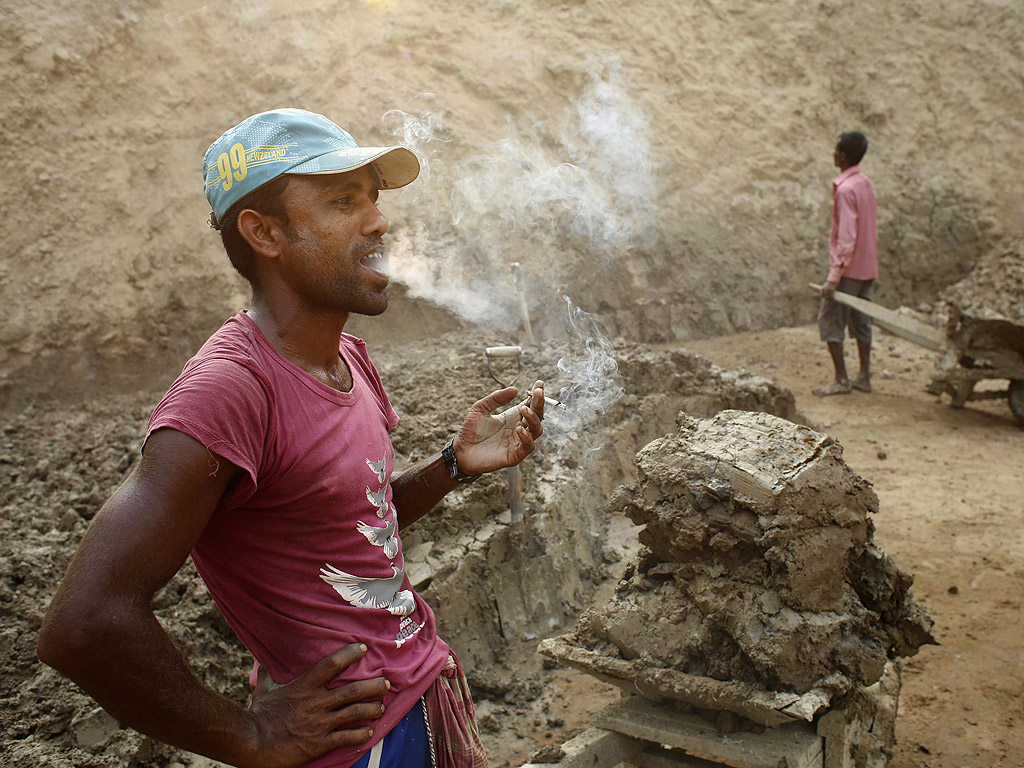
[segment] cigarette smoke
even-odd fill
[[[542,317],[557,308],[557,286],[621,253],[628,246],[651,241],[654,191],[647,134],[648,118],[630,97],[623,68],[617,57],[592,58],[588,86],[554,125],[539,123],[524,131],[507,120],[502,137],[481,153],[456,162],[447,160],[455,135],[436,111],[425,108],[438,98],[431,93],[417,96],[417,114],[394,109],[384,116],[384,130],[418,154],[422,176],[410,190],[418,224],[395,233],[391,240],[389,260],[393,279],[405,285],[409,295],[441,305],[467,321],[489,330],[510,331],[520,326],[520,312],[510,265],[520,261],[530,312]]]
[[[439,99],[435,94],[420,94],[412,111],[393,110],[384,115],[384,130],[419,156],[422,175],[408,190],[414,222],[390,236],[389,261],[392,278],[405,285],[409,295],[438,304],[480,328],[492,340],[500,334],[508,344],[521,326],[524,300],[534,328],[551,337],[564,327],[571,351],[559,361],[557,380],[548,382],[550,391],[567,406],[546,408],[545,441],[557,450],[582,440],[592,451],[599,447],[592,424],[623,395],[613,350],[596,317],[576,306],[558,287],[596,279],[599,268],[631,247],[649,245],[655,232],[653,208],[656,189],[652,178],[646,114],[630,98],[625,71],[617,57],[592,58],[588,83],[580,97],[567,103],[565,113],[552,124],[536,123],[525,131],[507,120],[501,137],[483,151],[453,163],[448,157],[458,135],[433,108]],[[513,263],[520,263],[523,293],[517,292]]]
[[[601,331],[597,317],[573,305],[571,299],[566,296],[567,322],[572,351],[557,362],[559,377],[553,384],[559,400],[566,406],[565,410],[557,408],[545,409],[545,437],[557,448],[572,440],[582,439],[596,449],[589,437],[593,420],[607,411],[625,393],[618,380],[618,368],[612,346]]]

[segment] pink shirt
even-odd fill
[[[152,415],[147,435],[164,426],[186,433],[243,470],[242,478],[225,493],[191,554],[214,600],[238,637],[278,684],[289,682],[338,648],[357,641],[368,645],[368,654],[329,686],[383,675],[392,682],[383,718],[373,722],[374,738],[369,744],[339,749],[308,765],[348,767],[409,711],[438,675],[448,657],[448,646],[437,637],[433,612],[413,590],[406,576],[390,483],[394,454],[388,433],[399,421],[361,339],[344,334],[339,351],[352,372],[353,389],[345,394],[329,387],[279,355],[244,312],[226,322],[188,363]]]
[[[828,281],[837,282],[842,277],[865,280],[878,278],[877,235],[877,204],[871,181],[860,171],[859,166],[852,166],[841,173],[833,182],[833,212],[829,243],[830,265]]]

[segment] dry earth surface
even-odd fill
[[[568,680],[586,695],[562,696],[563,671],[546,668],[534,650],[540,635],[567,626],[613,573],[610,569],[637,541],[621,520],[610,520],[604,505],[614,487],[633,471],[633,453],[673,421],[680,408],[705,416],[725,408],[748,408],[796,418],[792,395],[758,376],[720,369],[686,350],[657,350],[621,341],[616,351],[617,375],[611,375],[608,347],[588,338],[535,345],[523,359],[528,375],[545,371],[553,392],[573,407],[548,416],[543,448],[522,467],[524,520],[511,524],[505,473],[494,473],[452,492],[430,514],[402,533],[404,567],[412,583],[436,610],[440,635],[461,655],[476,693],[482,727],[497,764],[516,763],[539,745],[559,742],[609,697],[590,681]],[[6,413],[0,437],[0,631],[0,754],[13,768],[88,768],[204,766],[210,762],[158,743],[116,722],[75,686],[36,659],[35,643],[40,623],[61,576],[98,509],[137,462],[148,415],[162,394],[160,390],[97,398],[72,406],[49,402]],[[484,394],[495,386],[482,352],[487,342],[498,341],[475,332],[456,332],[425,342],[380,348],[374,358],[402,419],[392,436],[399,465],[436,451],[463,419],[472,393]],[[153,599],[155,613],[203,683],[234,702],[245,703],[250,658],[224,622],[190,562]],[[563,372],[584,371],[584,381],[561,386]],[[594,418],[601,402],[606,415]]]
[[[623,337],[640,341],[667,341],[811,322],[814,309],[802,299],[806,282],[824,277],[834,138],[843,130],[864,129],[872,144],[863,166],[878,190],[883,279],[876,298],[891,305],[930,301],[1003,235],[1024,227],[1019,198],[1024,156],[1012,150],[1024,129],[1024,7],[1016,0],[703,0],[695,2],[576,0],[502,0],[470,4],[453,0],[126,0],[6,0],[0,7],[0,112],[10,149],[0,162],[4,216],[0,222],[0,403],[25,404],[36,386],[71,396],[158,386],[246,297],[206,222],[209,209],[201,193],[200,160],[213,139],[244,116],[288,104],[332,115],[365,144],[408,141],[430,162],[430,176],[385,198],[396,279],[452,308],[468,295],[483,299],[491,322],[508,315],[508,264],[519,260],[534,313],[558,302],[553,289],[562,289]],[[405,303],[405,322],[394,316],[386,331],[421,337],[452,317]]]
[[[1024,6],[1015,0],[823,0],[819,3],[713,0],[694,3],[512,0],[468,5],[454,0],[226,0],[8,1],[0,9],[0,111],[10,142],[4,159],[0,267],[0,482],[1,732],[26,750],[0,760],[22,768],[175,764],[177,755],[117,729],[61,678],[35,666],[33,631],[84,526],[135,459],[139,433],[159,394],[202,340],[247,299],[208,226],[198,163],[211,140],[241,116],[283,105],[299,105],[337,117],[368,144],[406,140],[409,126],[434,134],[417,148],[431,161],[432,179],[387,198],[397,289],[385,320],[351,329],[370,340],[435,338],[443,331],[474,326],[451,298],[473,295],[505,320],[480,332],[493,339],[517,316],[508,265],[520,260],[539,334],[546,335],[565,291],[625,339],[689,346],[727,368],[739,364],[791,388],[805,417],[840,440],[852,468],[874,483],[881,500],[876,541],[918,580],[914,591],[935,617],[940,643],[907,662],[896,768],[1023,766],[1021,648],[1023,434],[1000,401],[955,410],[923,392],[933,358],[921,349],[884,335],[877,345],[876,393],[819,401],[808,393],[829,374],[814,332],[805,283],[822,278],[829,217],[832,143],[838,131],[862,127],[873,142],[864,166],[879,191],[883,279],[876,298],[885,304],[931,302],[1001,238],[1024,225],[1019,189],[1024,155],[1012,151],[1024,128]],[[560,742],[616,694],[586,677],[542,666],[525,640],[477,680],[487,743],[497,766],[516,765],[541,744]],[[189,571],[161,592],[157,606],[180,642],[199,651],[204,678],[238,694],[245,658]],[[617,414],[624,448],[671,418],[665,405],[624,402]],[[585,574],[571,574],[582,595],[600,573],[602,556],[633,548],[633,528],[621,519]],[[470,523],[501,501],[500,487],[481,483],[463,500]],[[452,225],[453,191],[484,192],[481,178],[498,191]],[[419,416],[437,442],[453,415],[423,406]],[[435,384],[417,365],[407,366],[400,391]],[[580,470],[560,458],[538,467],[559,478]],[[436,294],[450,288],[444,310],[407,297]],[[667,367],[662,359],[646,374],[652,391]],[[774,326],[780,329],[698,341],[686,340]],[[611,456],[608,466],[626,468],[627,456]]]

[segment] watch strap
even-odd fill
[[[463,472],[459,466],[457,460],[454,450],[454,438],[448,441],[441,452],[446,469],[450,478],[461,483],[470,483],[478,479],[482,475],[468,475]]]

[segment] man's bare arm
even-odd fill
[[[369,739],[370,729],[338,730],[354,720],[379,718],[382,703],[365,699],[382,696],[388,684],[380,678],[329,690],[324,686],[365,651],[357,644],[343,648],[291,683],[271,692],[258,691],[248,711],[213,692],[197,679],[151,611],[152,596],[175,575],[198,539],[226,488],[241,470],[222,458],[211,455],[203,445],[180,432],[162,428],[151,435],[140,463],[93,521],[60,586],[44,620],[38,644],[39,659],[68,675],[119,721],[160,740],[238,766],[297,766],[328,750]]]

